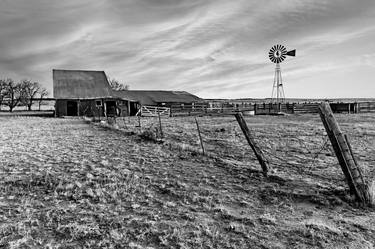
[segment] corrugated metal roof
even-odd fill
[[[138,102],[143,105],[152,105],[155,103],[147,96],[134,93],[134,91],[126,90],[113,90],[114,95],[119,98],[129,100],[134,102]]]
[[[84,99],[107,98],[112,98],[113,94],[104,71],[96,71],[74,70],[61,70],[53,69],[53,90],[55,99]]]
[[[199,102],[203,102],[204,100],[196,96],[185,91],[164,91],[152,90],[154,91],[148,90],[126,90],[122,91],[115,91],[117,96],[131,99],[136,100],[143,105],[154,105],[158,103],[186,103]]]

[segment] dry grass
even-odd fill
[[[371,206],[372,205],[374,208],[375,206],[375,180],[372,180],[368,185],[369,201]]]
[[[347,196],[346,185],[336,161],[329,148],[322,148],[324,131],[317,116],[292,116],[287,117],[249,117],[247,121],[260,144],[267,150],[272,164],[273,174],[267,179],[262,176],[257,163],[242,136],[234,117],[203,117],[199,119],[207,151],[212,154],[207,157],[201,155],[194,120],[189,118],[163,119],[164,144],[146,141],[138,136],[126,135],[141,131],[136,126],[137,120],[118,121],[117,125],[126,132],[120,132],[74,119],[0,118],[2,125],[0,132],[0,248],[355,248],[373,248],[375,215],[372,210],[356,208]],[[366,165],[368,178],[373,175],[375,118],[369,115],[342,115],[337,118],[345,131],[349,134],[360,163]],[[144,119],[142,131],[156,119]],[[315,152],[321,152],[315,159]]]

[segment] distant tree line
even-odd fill
[[[16,106],[26,106],[29,111],[31,110],[33,104],[37,102],[39,105],[39,111],[43,100],[48,94],[48,91],[38,82],[34,82],[30,80],[21,80],[20,82],[16,82],[10,78],[0,79],[0,111],[2,106],[6,106],[9,107],[9,111],[12,112]]]

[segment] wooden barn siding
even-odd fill
[[[96,106],[96,104],[95,100],[81,100],[79,104],[79,115],[82,116],[91,116],[96,115],[94,116],[99,116],[99,110],[100,112],[100,116],[104,116],[104,113],[103,106],[100,111]],[[67,116],[67,102],[70,101],[79,101],[77,100],[56,100],[55,108],[57,117],[66,116]]]
[[[56,100],[55,105],[55,112],[57,117],[59,117],[67,115],[67,101],[65,100]]]
[[[99,109],[96,105],[96,100],[82,100],[80,101],[80,105],[79,112],[80,116],[86,116],[90,117],[94,116],[98,117],[100,113],[100,116],[104,116],[104,103],[102,103],[102,107],[100,108]]]

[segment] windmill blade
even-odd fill
[[[292,51],[288,51],[286,54],[286,55],[291,56],[296,56],[296,50],[290,50]]]
[[[283,45],[278,44],[271,47],[271,48],[269,52],[269,59],[274,63],[280,63],[286,59],[286,56],[295,56],[296,50],[288,51],[287,50]]]

